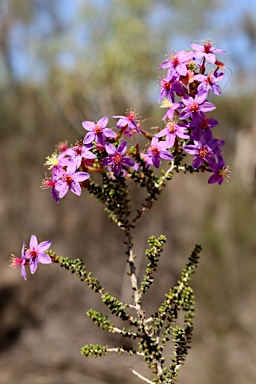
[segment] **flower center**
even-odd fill
[[[197,103],[195,102],[193,102],[190,106],[189,108],[191,112],[197,112],[199,109],[199,107]]]
[[[179,61],[178,57],[176,56],[172,56],[171,60],[174,67],[175,67],[180,64]]]
[[[205,159],[208,154],[208,151],[206,147],[205,146],[199,149],[199,156],[204,159]]]
[[[204,52],[208,54],[209,53],[211,53],[211,50],[212,46],[210,42],[206,42],[205,44],[204,42]]]
[[[113,160],[115,164],[117,164],[121,163],[122,159],[122,155],[121,157],[120,153],[116,153],[113,157]]]
[[[77,155],[78,156],[82,154],[82,151],[80,147],[76,147],[75,150],[75,151]]]
[[[218,175],[225,178],[226,177],[228,178],[230,175],[230,169],[227,165],[227,167],[225,167],[219,170],[218,174],[220,174]]]
[[[137,119],[137,115],[136,111],[132,110],[130,110],[127,114],[127,118],[129,122],[132,122]]]
[[[32,258],[33,258],[37,257],[38,253],[36,250],[30,250],[29,252]]]
[[[176,127],[176,123],[172,122],[169,122],[168,124],[168,128],[170,133],[175,133],[177,129]]]
[[[70,186],[73,180],[71,175],[66,175],[65,179],[66,183]]]
[[[96,125],[95,128],[95,133],[98,134],[102,133],[102,128],[100,126]]]
[[[156,147],[151,147],[151,150],[154,156],[157,156],[160,152],[158,148]]]
[[[167,80],[162,80],[162,87],[166,89],[166,90],[170,90],[170,84],[171,86],[170,82],[166,81]]]

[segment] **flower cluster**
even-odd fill
[[[125,177],[134,172],[141,170],[133,151],[128,146],[128,141],[123,138],[133,136],[133,145],[137,134],[143,134],[150,142],[146,148],[140,148],[139,144],[136,145],[136,153],[147,166],[160,167],[162,159],[173,163],[178,153],[189,154],[193,156],[192,166],[194,170],[201,168],[212,173],[208,182],[221,184],[225,177],[229,175],[229,171],[223,159],[221,148],[225,141],[213,137],[212,130],[219,123],[214,119],[206,115],[215,109],[215,105],[208,101],[211,92],[219,96],[221,95],[220,82],[224,76],[224,65],[216,58],[216,54],[225,52],[213,46],[209,39],[202,44],[191,44],[191,50],[169,54],[168,59],[160,65],[158,69],[167,69],[167,73],[160,81],[160,89],[159,101],[167,110],[162,119],[163,127],[158,127],[158,131],[154,136],[141,128],[142,123],[139,119],[136,111],[129,110],[125,116],[121,115],[111,116],[117,120],[115,127],[108,128],[109,121],[107,117],[103,117],[96,122],[88,121],[81,122],[86,132],[85,137],[70,148],[65,144],[60,145],[57,152],[47,159],[46,164],[51,172],[51,177],[43,180],[43,188],[51,188],[52,196],[57,203],[70,191],[77,195],[81,195],[81,187],[87,187],[92,172],[109,173],[112,178]]]
[[[164,129],[157,133],[156,137],[165,137],[166,148],[171,149],[179,139],[185,139],[183,147],[185,151],[194,157],[192,165],[195,170],[205,165],[208,171],[213,172],[208,181],[210,183],[218,182],[218,185],[222,183],[225,177],[229,175],[229,171],[223,159],[221,148],[224,144],[224,141],[213,137],[212,130],[219,123],[206,115],[217,107],[208,100],[211,91],[217,96],[221,96],[221,90],[218,84],[224,77],[223,69],[225,65],[216,59],[216,54],[226,52],[213,46],[210,40],[206,40],[203,45],[195,44],[191,44],[191,50],[170,54],[167,60],[158,67],[167,69],[167,75],[161,79],[160,84],[161,88],[159,100],[168,109],[163,118],[166,125]],[[206,74],[206,66],[211,65],[209,70]]]
[[[51,246],[51,241],[45,241],[38,244],[36,236],[32,235],[30,239],[30,243],[28,247],[23,243],[21,251],[21,257],[19,258],[13,255],[11,257],[11,266],[14,268],[21,265],[21,276],[27,281],[26,268],[28,266],[32,275],[37,271],[38,263],[45,264],[50,264],[52,261],[50,256],[44,252]]]
[[[51,195],[58,204],[60,198],[63,198],[69,190],[77,195],[81,195],[81,184],[90,177],[88,170],[100,172],[107,170],[113,172],[114,177],[118,177],[121,173],[124,167],[133,167],[135,163],[127,154],[127,144],[126,140],[116,140],[118,134],[108,127],[108,118],[104,117],[95,123],[90,121],[85,121],[81,124],[87,132],[83,140],[76,143],[76,145],[69,148],[65,145],[58,146],[58,153],[56,152],[50,157],[47,158],[46,164],[51,172],[51,178],[46,177],[43,181],[42,188],[51,188]],[[136,114],[129,111],[127,116],[115,116],[118,120],[116,127],[121,129],[120,134],[131,136],[136,132],[140,132],[136,122]]]

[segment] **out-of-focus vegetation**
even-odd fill
[[[101,342],[115,347],[115,338],[96,332],[84,313],[91,307],[101,310],[101,304],[85,287],[56,266],[43,267],[25,283],[17,272],[8,268],[8,256],[12,252],[19,254],[23,239],[27,241],[33,232],[40,240],[51,239],[57,253],[74,258],[82,258],[114,295],[127,299],[131,293],[127,289],[125,270],[125,257],[121,235],[114,225],[110,225],[102,208],[85,191],[80,198],[68,195],[57,207],[49,193],[39,189],[44,173],[43,164],[45,157],[54,151],[56,143],[66,138],[71,144],[85,133],[80,123],[84,120],[96,120],[105,115],[123,114],[127,108],[135,107],[143,118],[154,118],[152,125],[159,124],[163,112],[158,106],[157,66],[164,60],[166,50],[175,47],[169,43],[183,38],[187,47],[194,38],[203,38],[200,32],[208,28],[215,32],[212,37],[218,47],[227,49],[216,25],[209,25],[208,12],[218,12],[224,4],[206,0],[186,2],[161,0],[157,1],[76,1],[76,10],[70,18],[67,13],[73,11],[69,1],[7,0],[0,3],[0,119],[0,156],[1,172],[0,195],[1,246],[0,293],[0,383],[23,383],[48,384],[52,383],[75,384],[83,381],[93,384],[138,382],[129,372],[129,367],[140,365],[131,359],[106,357],[96,361],[86,360],[80,356],[79,347],[87,343]],[[246,60],[255,53],[255,20],[252,13],[241,15],[240,30],[251,49],[247,57],[234,56],[235,76],[231,76],[229,90],[220,98],[213,99],[218,107],[213,117],[220,121],[218,131],[226,141],[225,153],[232,170],[230,182],[222,186],[207,186],[207,178],[200,175],[177,175],[166,189],[163,200],[159,201],[138,228],[136,236],[137,251],[142,269],[145,265],[143,253],[148,235],[166,234],[168,242],[158,275],[159,282],[149,295],[148,308],[153,311],[156,304],[161,302],[167,286],[175,282],[182,266],[195,243],[201,242],[204,250],[201,265],[193,281],[197,302],[196,333],[187,363],[181,372],[180,381],[198,384],[256,383],[255,357],[256,327],[255,275],[256,271],[255,172],[256,167],[255,74],[247,71]],[[239,83],[243,92],[237,92]],[[242,87],[245,82],[251,87]],[[232,85],[237,93],[232,92]]]

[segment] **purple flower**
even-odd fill
[[[52,173],[51,178],[46,177],[42,182],[42,189],[46,189],[51,188],[51,195],[57,204],[58,202],[59,204],[59,193],[56,189],[56,185],[57,181],[63,177],[65,173],[64,169],[60,167],[55,167],[53,168],[52,169]]]
[[[209,144],[213,151],[213,152],[218,159],[221,159],[222,157],[222,151],[220,147],[224,146],[225,142],[223,139],[216,138],[212,138],[208,143],[208,146]]]
[[[187,132],[187,126],[183,124],[178,124],[174,121],[171,121],[167,122],[166,127],[158,133],[156,135],[157,138],[166,136],[166,140],[167,148],[171,148],[174,144],[176,137],[186,139],[190,138]]]
[[[111,143],[107,143],[105,147],[107,152],[109,156],[104,159],[103,159],[102,163],[104,166],[111,167],[113,171],[115,176],[117,176],[121,173],[123,165],[124,166],[130,167],[134,165],[134,161],[127,156],[125,156],[126,150],[127,150],[127,146],[126,141],[124,141],[120,143],[120,144],[117,148],[112,144]]]
[[[83,141],[85,145],[86,144],[92,143],[95,139],[97,144],[98,143],[104,146],[105,144],[106,138],[114,138],[117,136],[116,135],[111,129],[107,128],[108,121],[108,117],[103,117],[96,123],[90,121],[86,121],[82,122],[82,127],[88,131],[89,131],[85,136]]]
[[[215,157],[213,153],[212,148],[203,141],[194,141],[194,145],[186,145],[184,146],[184,150],[191,155],[195,156],[192,163],[193,168],[196,169],[200,168],[203,164],[205,162],[210,163],[215,162]]]
[[[184,95],[184,91],[182,85],[178,82],[179,76],[175,70],[174,69],[170,69],[166,78],[162,78],[160,82],[161,89],[158,101],[160,102],[163,98],[165,98],[170,101],[174,102],[175,96],[174,97],[174,92],[175,92],[180,95],[178,96]]]
[[[210,90],[212,90],[212,92],[219,96],[221,95],[221,90],[218,84],[215,84],[218,82],[222,80],[224,76],[224,73],[218,73],[214,72],[213,74],[212,72],[207,75],[203,75],[199,74],[194,76],[194,79],[200,82],[201,83],[198,87],[198,92],[206,90],[207,92]]]
[[[63,171],[63,174],[61,178],[56,182],[55,187],[59,194],[59,198],[63,198],[67,193],[70,190],[75,194],[79,196],[81,195],[81,187],[79,183],[84,181],[88,179],[90,176],[87,172],[76,172],[74,173],[72,164],[70,167],[68,167],[66,171]]]
[[[192,123],[191,121],[190,127],[193,128],[191,135],[191,140],[198,141],[199,141],[203,138],[206,142],[210,141],[212,139],[212,135],[211,128],[213,128],[218,125],[218,121],[214,119],[210,118],[208,118],[204,115],[202,115],[196,122],[196,124],[194,128]]]
[[[202,113],[209,112],[215,109],[216,107],[215,105],[207,101],[205,101],[207,94],[208,93],[205,91],[198,93],[195,97],[195,98],[190,97],[186,98],[188,99],[182,98],[182,101],[185,106],[180,113],[179,119],[184,120],[188,118],[191,118],[192,120],[200,118],[200,115],[202,115]]]
[[[15,267],[21,266],[21,276],[25,279],[23,280],[27,280],[26,270],[25,267],[26,263],[25,252],[25,245],[24,241],[22,246],[21,253],[21,258],[16,257],[15,255],[11,255],[11,260],[10,258],[12,268],[17,268]]]
[[[163,63],[158,67],[158,69],[163,68],[168,68],[173,69],[181,76],[186,76],[187,72],[187,64],[191,61],[193,57],[193,53],[191,52],[179,51],[181,52],[179,52],[175,54],[170,54],[169,59]]]
[[[191,44],[191,48],[195,51],[194,54],[194,55],[196,58],[200,58],[205,57],[210,63],[214,64],[216,60],[215,54],[218,53],[224,53],[225,51],[215,47],[213,47],[210,40],[206,40],[208,41],[205,41],[203,46],[201,45],[195,44]]]
[[[133,136],[135,132],[141,133],[137,123],[138,117],[138,113],[137,115],[136,111],[130,110],[127,112],[127,116],[119,115],[115,116],[111,116],[114,118],[118,118],[119,119],[116,125],[116,127],[123,130],[124,135],[129,136]]]
[[[72,166],[72,169],[74,172],[79,168],[81,164],[83,159],[88,160],[92,160],[96,158],[97,156],[90,151],[86,146],[81,145],[77,145],[73,147],[66,150],[65,155],[69,156],[69,166],[73,165]]]
[[[160,158],[170,161],[174,159],[171,153],[167,150],[167,146],[165,142],[161,141],[159,141],[157,137],[153,137],[151,143],[151,144],[146,153],[147,156],[155,167],[159,168],[161,162]]]
[[[52,261],[50,256],[45,253],[45,252],[51,245],[51,241],[47,241],[41,242],[39,245],[35,235],[32,235],[30,239],[30,243],[28,248],[25,253],[25,257],[28,261],[29,259],[30,270],[31,274],[34,274],[37,268],[38,264],[38,263],[47,264],[51,263]]]
[[[225,165],[225,163],[223,159],[220,159],[218,163],[213,163],[209,164],[209,166],[210,170],[214,172],[210,177],[208,180],[208,183],[211,184],[216,182],[220,185],[221,185],[225,178],[228,177],[229,177],[230,173],[229,167]]]

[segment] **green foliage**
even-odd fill
[[[114,325],[108,318],[107,316],[104,316],[100,313],[92,309],[91,309],[86,312],[86,313],[89,318],[99,327],[100,327],[105,330],[109,330],[111,332],[113,331]]]
[[[145,255],[149,258],[149,262],[147,265],[146,271],[146,275],[143,277],[143,281],[142,281],[140,290],[140,294],[145,294],[154,280],[152,275],[157,269],[159,258],[163,250],[163,245],[166,241],[166,237],[162,235],[157,239],[153,236],[149,237],[148,243],[151,247],[151,248],[145,251]]]
[[[81,260],[77,259],[73,261],[56,255],[50,251],[48,253],[56,263],[76,274],[80,280],[87,282],[88,286],[96,292],[100,293],[102,301],[109,309],[111,313],[120,318],[134,328],[135,331],[124,328],[120,329],[106,316],[99,312],[93,309],[87,310],[87,315],[93,322],[96,325],[102,329],[112,333],[118,333],[123,337],[132,339],[137,342],[137,348],[122,346],[111,348],[107,346],[93,345],[86,345],[81,348],[81,353],[85,356],[90,356],[97,357],[113,352],[119,353],[136,354],[143,357],[144,360],[156,377],[151,381],[157,383],[173,383],[177,378],[180,366],[184,363],[189,349],[193,330],[194,304],[194,295],[190,283],[191,277],[198,263],[201,246],[196,245],[181,273],[180,279],[175,286],[170,288],[168,294],[165,295],[165,299],[155,313],[148,317],[145,312],[140,309],[141,302],[138,300],[137,307],[120,301],[102,288],[98,280],[92,277],[91,273],[86,271],[86,267]],[[140,299],[145,294],[153,281],[152,273],[156,271],[160,256],[163,250],[163,246],[166,241],[166,237],[162,235],[157,239],[153,236],[149,238],[148,243],[151,247],[144,252],[149,260],[141,286],[138,290]],[[164,348],[172,336],[173,354],[170,364],[165,364]],[[183,321],[184,325],[176,325],[177,319],[181,320],[180,311],[184,312]],[[133,317],[127,311],[136,310],[138,317]]]
[[[96,358],[97,357],[104,355],[106,355],[108,350],[108,346],[95,345],[91,344],[92,345],[86,345],[80,349],[82,354],[83,355],[87,357],[88,356],[92,356]]]
[[[60,266],[66,268],[64,269],[70,270],[72,274],[76,274],[76,275],[81,281],[85,281],[90,288],[96,292],[98,292],[103,293],[104,289],[101,285],[98,279],[93,277],[91,272],[87,273],[87,269],[82,260],[80,259],[70,260],[69,258],[56,255],[57,254],[51,251],[47,251],[47,252],[54,262],[60,264]]]

